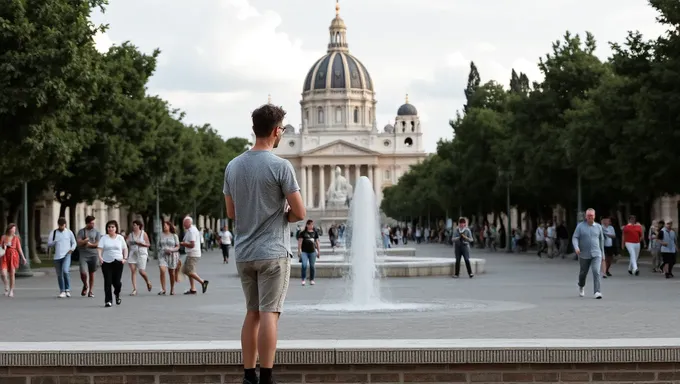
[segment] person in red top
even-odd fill
[[[21,245],[21,241],[16,232],[16,225],[12,223],[8,225],[4,235],[0,239],[0,247],[5,251],[3,256],[0,259],[0,272],[4,286],[4,296],[14,297],[15,277],[15,273],[20,264],[26,264],[26,262]]]
[[[629,264],[628,273],[632,275],[639,276],[639,271],[637,261],[640,251],[640,244],[643,238],[643,231],[641,225],[637,224],[635,215],[631,215],[629,218],[629,222],[622,230],[622,249],[624,248],[628,251],[630,259]]]

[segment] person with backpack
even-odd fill
[[[453,237],[455,256],[456,260],[454,278],[459,278],[461,257],[464,259],[467,271],[470,278],[474,278],[470,262],[470,246],[474,241],[472,232],[467,226],[467,219],[461,216],[458,221],[458,227],[454,230]]]
[[[71,297],[71,282],[70,275],[71,257],[76,248],[77,244],[75,236],[71,230],[66,227],[66,219],[62,217],[58,219],[58,228],[52,231],[49,237],[47,246],[50,248],[54,247],[54,254],[53,258],[60,292],[57,298],[64,298]]]

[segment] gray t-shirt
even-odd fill
[[[82,240],[86,237],[88,237],[90,243],[96,243],[100,240],[101,236],[97,229],[94,228],[90,230],[85,229],[87,228],[83,228],[78,231],[76,238],[77,243]],[[98,257],[98,253],[97,248],[89,248],[86,246],[78,246],[80,257]]]
[[[223,193],[227,196],[231,196],[235,207],[234,243],[236,262],[277,259],[290,256],[290,232],[284,209],[287,195],[300,190],[295,175],[294,169],[289,161],[281,158],[268,151],[258,151],[250,150],[233,159],[226,167]]]

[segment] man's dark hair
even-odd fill
[[[309,219],[311,220],[307,220],[306,225],[313,224],[313,220]]]
[[[58,220],[57,224],[60,226],[62,225],[66,225],[66,219],[64,217],[60,217]]]
[[[95,220],[95,217],[91,215],[90,215],[85,218],[85,222],[86,224],[90,224],[91,222]]]
[[[257,138],[264,138],[269,137],[274,129],[276,129],[283,120],[287,113],[280,107],[269,104],[265,104],[252,112],[253,132]]]

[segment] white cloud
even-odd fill
[[[377,121],[380,128],[393,119],[407,92],[422,118],[427,150],[433,150],[439,137],[451,137],[448,121],[464,103],[463,91],[472,59],[478,67],[483,81],[494,80],[507,86],[511,69],[526,73],[533,82],[541,79],[537,64],[539,58],[550,50],[551,44],[567,30],[580,33],[590,29],[598,40],[600,57],[609,56],[608,41],[623,41],[627,30],[640,30],[651,38],[663,29],[654,22],[654,10],[641,0],[524,0],[520,2],[501,0],[421,0],[416,7],[413,0],[342,0],[342,15],[348,27],[348,36],[351,52],[365,64],[374,81],[378,102]],[[130,41],[145,52],[162,49],[157,72],[150,82],[150,92],[159,94],[187,112],[187,120],[197,124],[210,123],[226,137],[235,136],[250,137],[250,110],[266,102],[270,93],[274,102],[289,110],[289,122],[297,127],[300,121],[299,99],[305,75],[311,66],[326,50],[329,23],[334,16],[333,1],[289,0],[202,0],[191,2],[184,0],[117,0],[111,3],[105,15],[95,15],[95,22],[110,23],[110,31],[95,38],[98,49],[106,50],[114,42]]]
[[[98,51],[103,53],[108,51],[110,47],[114,45],[114,43],[107,34],[102,32],[99,32],[94,36],[93,40],[94,38],[95,47]]]

